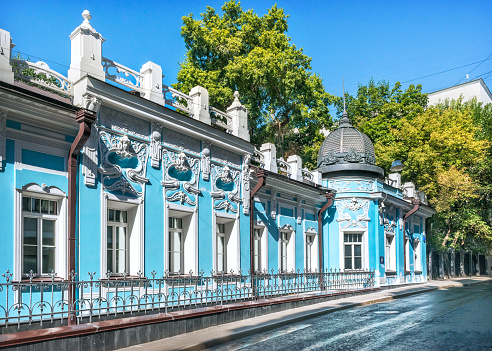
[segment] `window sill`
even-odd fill
[[[413,272],[416,274],[422,274],[422,271],[421,270],[417,270]]]
[[[61,277],[57,277],[56,275],[53,279],[51,276],[39,276],[32,279],[33,284],[34,283],[41,283],[60,282],[64,281],[66,280]],[[29,279],[25,277],[21,277],[23,278],[19,281],[12,281],[12,283],[29,283],[31,282],[30,279]]]
[[[130,275],[127,275],[126,277],[118,275],[113,275],[108,278],[100,279],[103,280],[108,280],[113,281],[113,280],[117,281],[122,280],[146,280],[147,278],[143,276],[142,277]]]
[[[396,276],[397,274],[397,272],[392,270],[386,270],[385,272],[387,276]]]
[[[406,275],[408,275],[412,273],[411,271],[405,270],[404,273]]]

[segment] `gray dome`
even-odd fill
[[[318,153],[318,167],[323,173],[327,173],[345,171],[358,171],[376,173],[383,176],[383,170],[379,167],[375,166],[376,161],[374,147],[369,137],[351,125],[346,111],[344,111],[338,128],[329,134],[324,141]]]

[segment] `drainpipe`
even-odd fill
[[[323,261],[322,239],[322,216],[325,211],[333,204],[333,196],[334,194],[330,192],[326,192],[325,195],[327,201],[323,207],[318,211],[318,244],[319,266],[319,272],[322,273]],[[324,280],[322,280],[321,283],[321,289],[324,290]]]
[[[256,176],[259,180],[258,184],[254,187],[250,194],[250,272],[251,278],[252,292],[256,298],[255,283],[253,278],[254,270],[254,196],[266,183],[267,172],[262,169],[256,169]]]
[[[76,273],[76,223],[77,177],[78,169],[77,158],[80,152],[91,133],[91,125],[96,121],[96,112],[81,108],[76,113],[76,120],[79,124],[79,131],[70,149],[68,161],[68,269],[69,275]],[[73,282],[68,286],[68,308],[74,310],[75,292],[75,287]],[[72,311],[68,319],[68,325],[76,325],[75,315]],[[71,276],[73,280],[75,276]]]
[[[418,210],[420,206],[420,201],[419,199],[415,199],[411,202],[414,206],[409,212],[404,215],[403,220],[403,240],[403,244],[404,264],[404,269],[403,276],[405,276],[406,266],[406,260],[405,241],[405,220],[408,218]]]

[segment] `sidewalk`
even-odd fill
[[[332,300],[316,304],[257,317],[220,325],[152,342],[121,349],[128,351],[147,350],[151,351],[170,350],[201,350],[262,332],[270,330],[289,324],[316,317],[325,314],[349,308],[367,305],[446,288],[459,287],[483,283],[492,283],[492,277],[467,277],[445,280],[431,281],[427,283],[387,289],[373,293]]]

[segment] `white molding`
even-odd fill
[[[64,151],[65,153],[69,151],[71,144],[72,143],[64,141],[58,140],[54,140],[50,137],[42,135],[37,135],[21,130],[7,128],[6,137],[13,140],[26,142],[40,146],[47,147]]]
[[[15,158],[14,169],[19,170],[25,169],[50,174],[58,175],[68,177],[67,166],[68,149],[66,150],[55,148],[49,146],[45,146],[28,141],[16,140],[14,152]],[[64,160],[64,171],[53,170],[53,169],[29,165],[22,163],[22,150],[24,149],[50,155],[63,158]]]

